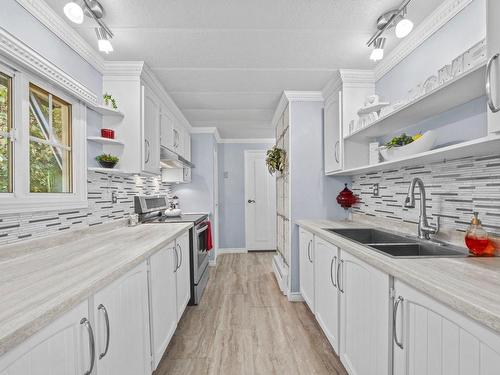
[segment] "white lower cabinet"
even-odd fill
[[[177,326],[177,297],[176,276],[177,266],[175,252],[175,240],[150,257],[150,308],[152,341],[153,367],[156,369],[174,333]]]
[[[181,318],[190,299],[191,293],[190,287],[189,244],[189,233],[187,232],[176,239],[177,263],[176,271],[177,307],[177,320],[178,322]]]
[[[119,279],[95,294],[93,300],[93,307],[96,325],[96,366],[98,375],[151,375],[151,362],[149,316],[148,285],[147,264],[144,262]]]
[[[315,315],[318,322],[333,348],[338,354],[339,350],[339,291],[337,285],[337,267],[339,263],[339,250],[336,246],[325,241],[319,238],[315,237],[314,242],[315,266],[314,280],[315,282]]]
[[[389,329],[389,312],[390,301],[389,297],[390,283],[389,275],[371,266],[348,253],[341,250],[341,263],[339,270],[340,310],[340,358],[347,371],[352,375],[387,375],[390,369],[389,356],[389,344],[390,340]]]
[[[486,328],[424,294],[397,280],[394,285],[395,305],[394,315],[395,329],[393,335],[394,365],[394,375],[412,374],[419,375],[474,375],[500,375],[500,337]]]
[[[92,369],[92,344],[93,338],[92,327],[89,321],[89,311],[87,301],[77,307],[61,317],[19,346],[0,358],[0,375],[36,375],[40,374],[61,375],[80,375],[85,374]]]
[[[299,231],[299,265],[300,291],[303,298],[313,313],[315,312],[314,280],[314,235],[300,228]]]

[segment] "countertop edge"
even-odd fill
[[[120,265],[96,281],[82,288],[82,290],[72,296],[60,302],[52,308],[34,318],[29,322],[17,328],[0,339],[0,357],[4,355],[24,342],[28,340],[62,316],[76,307],[97,292],[109,285],[153,255],[165,245],[189,230],[193,227],[193,223],[179,223],[178,225],[184,225],[184,227],[152,245],[139,256],[124,264]],[[118,227],[113,231],[123,230],[123,227]]]
[[[366,262],[376,268],[387,273],[421,292],[453,309],[492,330],[497,334],[500,334],[500,314],[496,314],[487,309],[473,304],[466,300],[427,281],[415,271],[398,268],[392,263],[393,259],[381,254],[377,253],[365,246],[354,242],[338,235],[324,230],[321,223],[325,224],[324,228],[331,227],[341,227],[342,222],[338,222],[325,220],[295,220],[295,223],[302,228],[308,230],[326,241],[335,245]],[[374,226],[366,223],[362,223],[350,222],[350,227],[363,228],[369,228]]]

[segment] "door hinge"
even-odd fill
[[[389,290],[389,297],[392,299],[396,298],[395,297],[395,293],[396,295],[394,287],[391,287]]]

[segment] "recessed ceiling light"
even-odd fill
[[[77,24],[82,24],[84,19],[84,11],[82,6],[80,2],[78,1],[71,1],[66,4],[63,9],[64,13],[68,19]]]

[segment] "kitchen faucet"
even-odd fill
[[[420,178],[416,177],[411,181],[411,183],[405,200],[404,207],[409,208],[415,208],[415,188],[417,184],[419,186],[420,194],[420,213],[418,227],[418,237],[421,239],[430,240],[430,234],[434,235],[438,233],[439,229],[439,219],[437,222],[437,226],[433,226],[429,225],[427,217],[426,208],[426,196],[425,187],[423,182]]]

